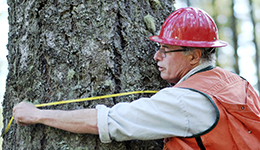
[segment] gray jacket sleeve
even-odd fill
[[[204,131],[210,127],[215,122],[216,118],[215,108],[208,98],[201,94],[187,89],[175,88],[165,88],[154,95],[150,98],[141,98],[130,103],[119,103],[111,108],[109,108],[103,105],[97,105],[96,108],[98,112],[98,127],[100,140],[104,143],[108,143],[112,140],[121,141],[137,139],[140,140],[149,140],[158,139],[177,136],[182,137],[190,136]]]

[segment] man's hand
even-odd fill
[[[95,109],[89,109],[67,110],[69,111],[63,110],[42,110],[37,108],[32,104],[24,102],[21,102],[21,103],[14,107],[13,110],[13,116],[17,123],[17,124],[21,125],[26,126],[30,124],[35,124],[39,123],[57,128],[68,131],[76,133],[85,133],[98,134],[97,119],[97,110]]]
[[[22,102],[20,103],[16,106],[13,108],[13,116],[17,124],[21,125],[26,126],[30,124],[36,124],[38,123],[38,119],[37,119],[41,110],[37,108],[32,104],[30,103]]]

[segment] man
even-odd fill
[[[159,70],[162,78],[176,85],[172,87],[163,89],[150,98],[141,98],[131,103],[120,103],[110,108],[103,105],[97,105],[96,109],[86,109],[69,111],[55,110],[43,110],[37,109],[34,105],[22,102],[13,109],[13,114],[14,118],[18,124],[23,125],[35,124],[39,123],[62,129],[68,131],[78,133],[84,133],[99,134],[100,140],[105,143],[115,140],[120,141],[136,139],[143,140],[148,140],[165,138],[165,144],[164,149],[256,149],[260,147],[260,133],[259,129],[260,123],[260,115],[259,98],[249,83],[237,75],[214,66],[215,52],[215,48],[226,46],[227,43],[218,39],[218,33],[216,25],[210,16],[201,9],[188,7],[179,9],[172,13],[165,21],[161,29],[159,36],[151,36],[150,40],[160,43],[160,49],[155,53],[154,58],[158,63]]]

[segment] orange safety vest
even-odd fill
[[[215,124],[205,132],[194,135],[191,137],[176,137],[168,138],[164,146],[164,150],[185,150],[196,149],[219,150],[260,150],[260,101],[259,97],[250,84],[239,76],[235,74],[217,67],[211,70],[197,73],[186,80],[174,86],[173,88],[187,88],[191,90],[196,91],[208,97],[211,101],[216,109],[217,117]]]

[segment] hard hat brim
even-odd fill
[[[176,40],[171,38],[162,38],[158,36],[151,36],[148,38],[152,41],[164,44],[174,45],[178,46],[191,47],[216,47],[214,48],[220,47],[224,47],[228,45],[228,43],[224,41],[220,40],[210,41],[195,41],[179,40],[180,39]]]

